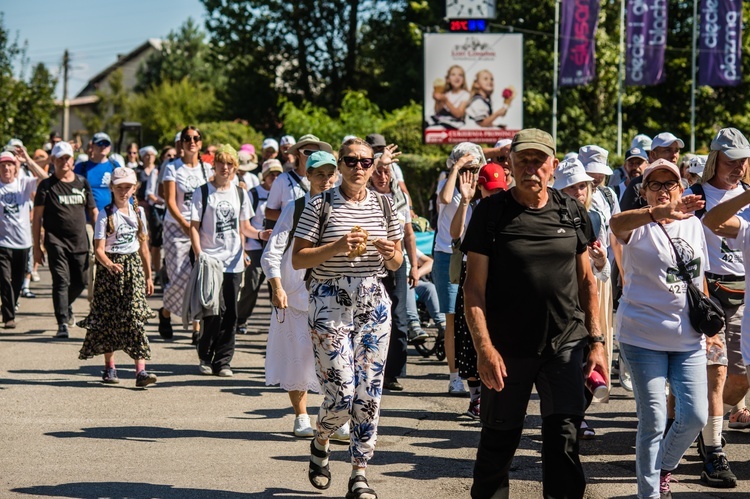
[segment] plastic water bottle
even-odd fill
[[[721,346],[713,345],[709,349],[707,356],[707,365],[719,365],[728,366],[728,360],[724,350]]]

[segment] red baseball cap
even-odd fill
[[[500,165],[495,163],[489,163],[482,167],[479,173],[478,182],[479,185],[483,185],[486,189],[491,190],[501,189],[508,190],[504,168]]]

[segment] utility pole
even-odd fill
[[[554,45],[554,53],[553,84],[552,107],[552,135],[555,145],[557,145],[558,108],[558,82],[559,60],[559,38],[560,6],[560,0],[555,0],[555,22]]]
[[[63,140],[65,141],[69,140],[69,109],[68,90],[69,70],[70,62],[68,49],[65,49],[63,57],[63,94],[62,135]]]

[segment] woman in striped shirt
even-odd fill
[[[349,484],[347,497],[362,499],[378,497],[369,487],[363,471],[373,454],[377,433],[384,368],[388,347],[391,324],[390,301],[381,281],[388,271],[396,271],[404,261],[401,249],[402,229],[390,199],[367,189],[374,161],[372,147],[362,139],[354,138],[344,142],[339,152],[338,165],[342,181],[341,185],[311,199],[303,212],[296,229],[292,263],[295,269],[311,268],[308,317],[319,380],[325,397],[318,414],[316,437],[311,444],[309,480],[317,489],[327,489],[330,483],[328,438],[341,426],[351,419],[350,453],[353,469]]]

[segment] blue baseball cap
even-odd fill
[[[108,134],[101,132],[94,134],[92,141],[95,145],[101,146],[106,145],[111,145],[112,141]]]
[[[639,147],[633,147],[625,153],[625,158],[626,162],[629,158],[634,157],[641,158],[647,161],[649,159],[646,151]]]
[[[328,164],[336,166],[336,161],[335,157],[331,153],[324,151],[316,151],[309,156],[306,163],[306,167],[314,169],[322,166]]]

